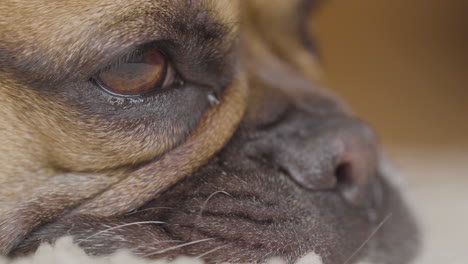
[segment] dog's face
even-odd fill
[[[42,242],[69,235],[90,254],[107,254],[124,247],[143,257],[160,258],[182,255],[199,256],[211,263],[232,262],[261,262],[276,255],[291,262],[310,252],[315,252],[327,263],[352,263],[366,258],[384,263],[405,263],[413,256],[416,245],[415,226],[386,170],[371,129],[352,115],[340,101],[317,88],[318,81],[314,50],[308,34],[307,23],[316,3],[312,0],[276,1],[259,0],[239,1],[234,0],[30,1],[5,0],[0,8],[0,111],[2,118],[0,122],[0,254],[12,256],[32,251]]]

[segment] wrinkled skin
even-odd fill
[[[200,256],[209,263],[236,262],[260,263],[272,257],[281,257],[291,263],[310,252],[318,254],[326,264],[355,263],[363,259],[383,263],[409,263],[417,251],[417,228],[380,153],[375,134],[369,126],[352,115],[340,100],[317,88],[314,69],[308,68],[315,56],[305,36],[287,37],[288,32],[271,26],[257,13],[259,4],[263,13],[273,14],[282,9],[285,2],[277,1],[261,6],[262,1],[245,3],[240,29],[223,29],[228,23],[215,17],[233,11],[234,5],[220,5],[226,10],[211,13],[201,12],[215,6],[209,1],[192,1],[201,10],[181,16],[167,16],[183,24],[196,25],[197,33],[185,35],[184,42],[160,44],[178,55],[173,55],[177,69],[188,77],[187,86],[143,99],[145,105],[126,101],[123,109],[107,103],[110,99],[88,83],[80,84],[80,74],[45,84],[34,67],[21,70],[21,63],[8,56],[0,57],[18,64],[1,72],[7,81],[2,88],[10,94],[19,89],[19,83],[34,91],[34,95],[24,92],[23,98],[37,96],[38,100],[24,99],[39,109],[65,114],[50,115],[34,113],[38,120],[52,120],[49,151],[56,154],[44,159],[52,161],[50,177],[60,182],[56,185],[32,183],[32,195],[38,202],[29,205],[28,196],[11,199],[15,209],[5,209],[4,213],[15,212],[9,217],[0,217],[1,253],[12,257],[32,252],[43,242],[52,242],[63,236],[73,236],[76,243],[92,255],[108,254],[122,248],[131,249],[135,254],[150,258],[174,257],[179,255]],[[93,185],[86,181],[75,189],[84,190],[82,196],[74,195],[72,171],[82,175],[94,175],[105,183]],[[301,8],[308,7],[312,1],[298,1],[286,4],[298,13],[298,24],[304,23]],[[74,141],[53,131],[63,125],[81,140]],[[89,145],[115,144],[113,151],[98,153]],[[96,141],[88,133],[101,127],[107,143]],[[157,166],[175,150],[180,152],[166,166]],[[97,117],[98,122],[82,122],[86,129],[72,126],[74,122]],[[205,87],[214,87],[212,92],[219,96],[219,103],[206,95]],[[185,10],[183,5],[191,1],[174,1],[175,10]],[[230,99],[241,93],[241,88],[249,91],[247,96]],[[286,52],[282,47],[286,42],[290,47],[303,46]],[[178,35],[169,27],[167,35],[177,39]],[[47,188],[52,195],[41,194],[39,187]],[[35,81],[22,80],[28,71]],[[140,13],[121,11],[133,18]],[[209,118],[205,118],[212,109],[220,109]],[[112,26],[102,30],[127,30]],[[8,180],[13,170],[2,172]],[[155,4],[161,14],[168,11]],[[292,34],[304,34],[302,27]],[[69,65],[57,58],[59,65]],[[5,45],[3,49],[12,51],[11,46]],[[51,76],[64,76],[52,71]],[[49,105],[48,99],[60,106]],[[233,100],[232,108],[224,109]],[[110,123],[102,128],[103,120]],[[210,26],[213,20],[219,26]],[[227,129],[233,133],[221,134]],[[115,178],[120,181],[105,181]]]
[[[340,177],[336,170],[341,164],[332,164],[337,157],[315,165],[310,161],[305,164],[280,161],[282,156],[301,151],[299,156],[324,157],[333,155],[327,147],[339,136],[347,136],[342,140],[354,140],[350,137],[364,137],[367,143],[372,140],[365,124],[340,114],[321,117],[312,113],[313,108],[309,109],[309,113],[292,106],[285,117],[277,112],[278,118],[271,123],[260,127],[244,123],[224,150],[192,176],[176,185],[160,197],[133,211],[123,215],[103,218],[80,214],[67,216],[44,227],[34,233],[19,246],[15,254],[29,251],[37,246],[38,241],[51,241],[65,235],[73,235],[78,243],[90,254],[109,254],[120,248],[131,248],[137,254],[156,258],[182,255],[197,256],[209,252],[204,257],[209,263],[234,262],[260,262],[278,255],[292,262],[310,252],[315,252],[323,258],[324,263],[337,263],[371,257],[383,263],[406,263],[416,251],[415,226],[395,187],[388,182],[381,169],[376,168],[357,201],[344,195],[352,180],[343,178],[331,187],[311,189],[306,187],[291,176],[288,168],[303,165],[309,171],[325,171],[326,175],[318,175],[318,184],[323,179]],[[317,149],[301,149],[297,142],[319,142],[325,140],[325,144]],[[163,223],[130,225],[106,231],[112,227],[140,222],[159,221]],[[170,250],[163,250],[192,241],[202,242]],[[339,130],[351,130],[351,135],[336,135]],[[364,242],[365,246],[353,258],[349,259]],[[327,172],[329,165],[334,170]]]

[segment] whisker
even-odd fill
[[[240,178],[237,174],[234,174],[231,176],[237,179],[243,183],[247,185],[248,185],[248,182]]]
[[[165,222],[157,221],[141,221],[143,222],[139,222],[129,223],[113,227],[100,231],[92,235],[80,240],[77,244],[78,245],[80,245],[80,243],[84,242],[90,239],[103,233],[104,233],[121,228],[122,228],[135,225],[152,224],[165,224]]]
[[[148,208],[140,210],[136,210],[132,212],[127,213],[126,215],[129,216],[137,213],[151,210],[160,209],[174,210],[176,208],[168,207],[152,207]]]
[[[176,246],[171,247],[167,248],[166,249],[151,253],[144,255],[143,256],[143,257],[147,257],[155,255],[160,254],[173,250],[177,249],[191,245],[200,243],[208,241],[213,240],[213,238],[206,238],[208,239],[204,239],[190,242]]]
[[[130,249],[131,252],[136,255],[144,257],[143,256],[148,253],[142,252],[138,252],[141,250],[148,250],[148,248],[152,248],[153,250],[157,250],[153,247],[156,245],[158,245],[168,243],[178,243],[183,242],[180,240],[163,240],[152,243],[151,244],[151,245],[146,244],[142,245],[139,245]]]
[[[211,198],[218,194],[224,194],[229,196],[232,197],[232,195],[231,195],[225,191],[217,191],[213,193],[203,202],[202,206],[199,213],[199,217],[201,217],[203,213],[203,211],[205,208],[207,204]]]
[[[364,247],[364,246],[368,244],[369,242],[376,234],[388,220],[392,217],[392,213],[389,213],[381,222],[369,236],[355,252],[344,262],[344,264],[348,264]]]
[[[180,243],[184,241],[178,240],[161,240],[153,243],[150,244],[153,245],[158,245],[164,243]],[[140,247],[146,247],[149,245],[143,245]]]
[[[222,246],[217,247],[202,254],[195,257],[195,259],[198,259],[203,257],[214,252],[227,247],[231,244],[230,243]]]

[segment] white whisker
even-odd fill
[[[392,213],[389,213],[381,222],[369,236],[354,253],[344,262],[344,264],[348,264],[364,247],[364,246],[368,244],[369,242],[376,234],[388,220],[392,217]]]
[[[205,208],[210,199],[214,196],[218,194],[224,194],[229,196],[232,197],[232,195],[231,195],[225,191],[217,191],[213,193],[212,193],[204,202],[202,205],[201,210],[200,208],[199,217],[203,216],[202,215],[203,211]]]
[[[141,221],[143,222],[139,222],[129,223],[113,227],[100,231],[92,235],[80,240],[77,244],[78,245],[81,243],[101,234],[104,233],[117,229],[135,225],[152,224],[165,224],[165,222],[157,221]]]
[[[201,258],[205,256],[221,249],[228,247],[231,244],[225,244],[227,245],[220,246],[206,252],[202,254],[195,257],[197,259]]]
[[[147,257],[155,255],[160,254],[173,250],[177,249],[191,245],[200,243],[208,241],[213,240],[213,238],[206,238],[208,239],[204,239],[190,242],[176,246],[170,247],[163,250],[159,250],[159,251],[144,255],[143,257]]]
[[[131,253],[132,251],[135,255],[142,256],[143,256],[148,253],[142,252],[140,251],[146,250],[144,251],[148,251],[149,248],[153,248],[151,249],[156,250],[155,245],[158,245],[168,243],[179,243],[183,241],[179,240],[162,240],[149,244],[145,244],[139,245],[135,247],[131,248]]]
[[[153,210],[158,209],[162,209],[173,210],[176,208],[168,207],[151,207],[149,208],[148,208],[140,210],[136,210],[132,212],[125,214],[127,215],[131,215],[141,212]]]

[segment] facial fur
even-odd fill
[[[291,262],[312,251],[320,255],[325,263],[350,263],[365,259],[388,263],[407,263],[417,249],[417,230],[397,188],[381,167],[386,162],[381,156],[374,133],[365,123],[357,119],[340,100],[319,87],[321,83],[314,44],[309,35],[308,23],[318,3],[312,0],[274,1],[261,0],[55,1],[23,1],[5,0],[0,7],[0,142],[0,255],[16,256],[34,251],[40,243],[53,241],[65,235],[72,235],[78,245],[93,255],[108,254],[125,247],[138,255],[151,258],[175,257],[179,255],[202,256],[208,263],[221,263],[225,261],[259,263],[277,255]],[[99,88],[93,80],[95,75],[120,58],[144,45],[152,45],[162,51],[175,70],[179,82],[169,87],[133,97],[116,96]]]

